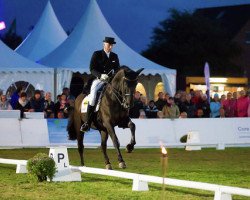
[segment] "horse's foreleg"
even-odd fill
[[[109,158],[107,154],[107,145],[108,133],[105,131],[103,131],[99,132],[101,133],[101,146],[103,154],[105,161],[106,169],[112,169],[111,162],[110,164]]]
[[[78,134],[77,137],[78,146],[78,150],[80,157],[81,166],[84,166],[84,160],[83,155],[84,147],[83,142],[84,134]]]
[[[118,139],[115,133],[114,129],[115,128],[110,125],[110,124],[106,124],[106,126],[104,127],[106,127],[109,134],[112,140],[114,146],[117,152],[119,165],[120,168],[126,168],[126,165],[122,157],[120,149],[120,144]]]
[[[135,131],[136,127],[134,123],[130,120],[128,124],[128,128],[130,128],[131,134],[131,140],[130,142],[126,147],[127,152],[130,153],[134,150],[134,145],[136,144],[135,135]]]

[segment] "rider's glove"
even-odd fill
[[[101,74],[100,80],[105,81],[110,77],[106,74]]]

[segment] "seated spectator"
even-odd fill
[[[45,117],[48,118],[54,118],[55,107],[54,103],[51,99],[51,93],[49,92],[48,91],[45,95],[44,109],[45,113]]]
[[[181,112],[179,118],[187,118],[187,113],[185,112]]]
[[[195,118],[204,118],[204,112],[202,108],[198,108],[196,113]]]
[[[239,96],[239,97],[236,104],[237,110],[237,117],[248,117],[248,113],[246,112],[248,112],[249,100],[248,96],[247,96],[245,91],[244,90],[240,91]]]
[[[55,104],[55,116],[58,117],[58,113],[61,112],[63,112],[64,118],[67,118],[68,116],[68,110],[67,110],[69,106],[69,104],[67,100],[67,98],[65,94],[62,94],[59,101]]]
[[[225,118],[225,111],[222,107],[219,109],[220,117],[221,118]]]
[[[129,109],[129,117],[132,118],[139,118],[140,116],[142,111],[144,112],[143,108],[143,104],[141,100],[140,99],[140,92],[138,91],[136,91],[134,95],[134,100],[133,104],[134,103],[133,107]]]
[[[177,105],[175,105],[174,100],[173,96],[172,98],[171,96],[168,101],[168,105],[165,105],[163,108],[162,112],[163,118],[169,118],[173,119],[174,118],[178,118],[180,114],[180,113],[179,109]]]
[[[220,115],[219,111],[221,107],[220,98],[219,100],[219,96],[216,92],[216,94],[214,94],[214,97],[211,103],[210,104],[211,116],[212,118],[216,118],[220,117]]]
[[[16,91],[12,94],[10,101],[10,103],[13,109],[15,109],[15,107],[19,99],[21,93],[23,89],[21,86],[19,87],[18,87]]]
[[[40,90],[35,90],[34,96],[32,97],[30,101],[31,107],[32,108],[34,112],[44,112],[44,100],[41,96],[41,94]]]
[[[59,111],[57,114],[57,118],[60,119],[64,119],[65,117],[64,116],[64,112],[63,111]]]
[[[204,93],[201,97],[201,100],[196,105],[197,110],[200,109],[204,110],[203,111],[203,117],[208,118],[210,117],[210,111],[211,113],[210,109],[210,105],[207,99],[207,95],[205,94]],[[196,114],[197,116],[197,113]]]
[[[166,105],[167,101],[164,100],[164,96],[163,92],[159,92],[158,95],[158,99],[155,103],[156,106],[159,111],[162,111],[163,107]]]
[[[12,107],[10,103],[7,99],[7,96],[2,94],[0,97],[0,110],[12,110]]]
[[[145,110],[146,116],[148,118],[157,118],[157,112],[159,111],[155,105],[155,103],[152,99],[150,102],[149,100],[149,105],[147,106]]]
[[[31,105],[27,98],[27,96],[26,92],[22,92],[20,95],[20,97],[16,105],[15,104],[15,109],[18,110],[20,110],[21,118],[25,117],[24,116],[24,112],[32,112]]]

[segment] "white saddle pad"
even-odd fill
[[[87,113],[88,104],[89,100],[89,95],[85,97],[82,102],[81,107],[81,113]]]
[[[86,96],[83,100],[81,104],[81,113],[87,113],[88,108],[89,96],[90,95]],[[96,113],[98,110],[99,110],[101,97],[99,97],[95,110]]]

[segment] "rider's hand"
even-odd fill
[[[106,74],[101,74],[100,80],[105,81],[110,77]]]

